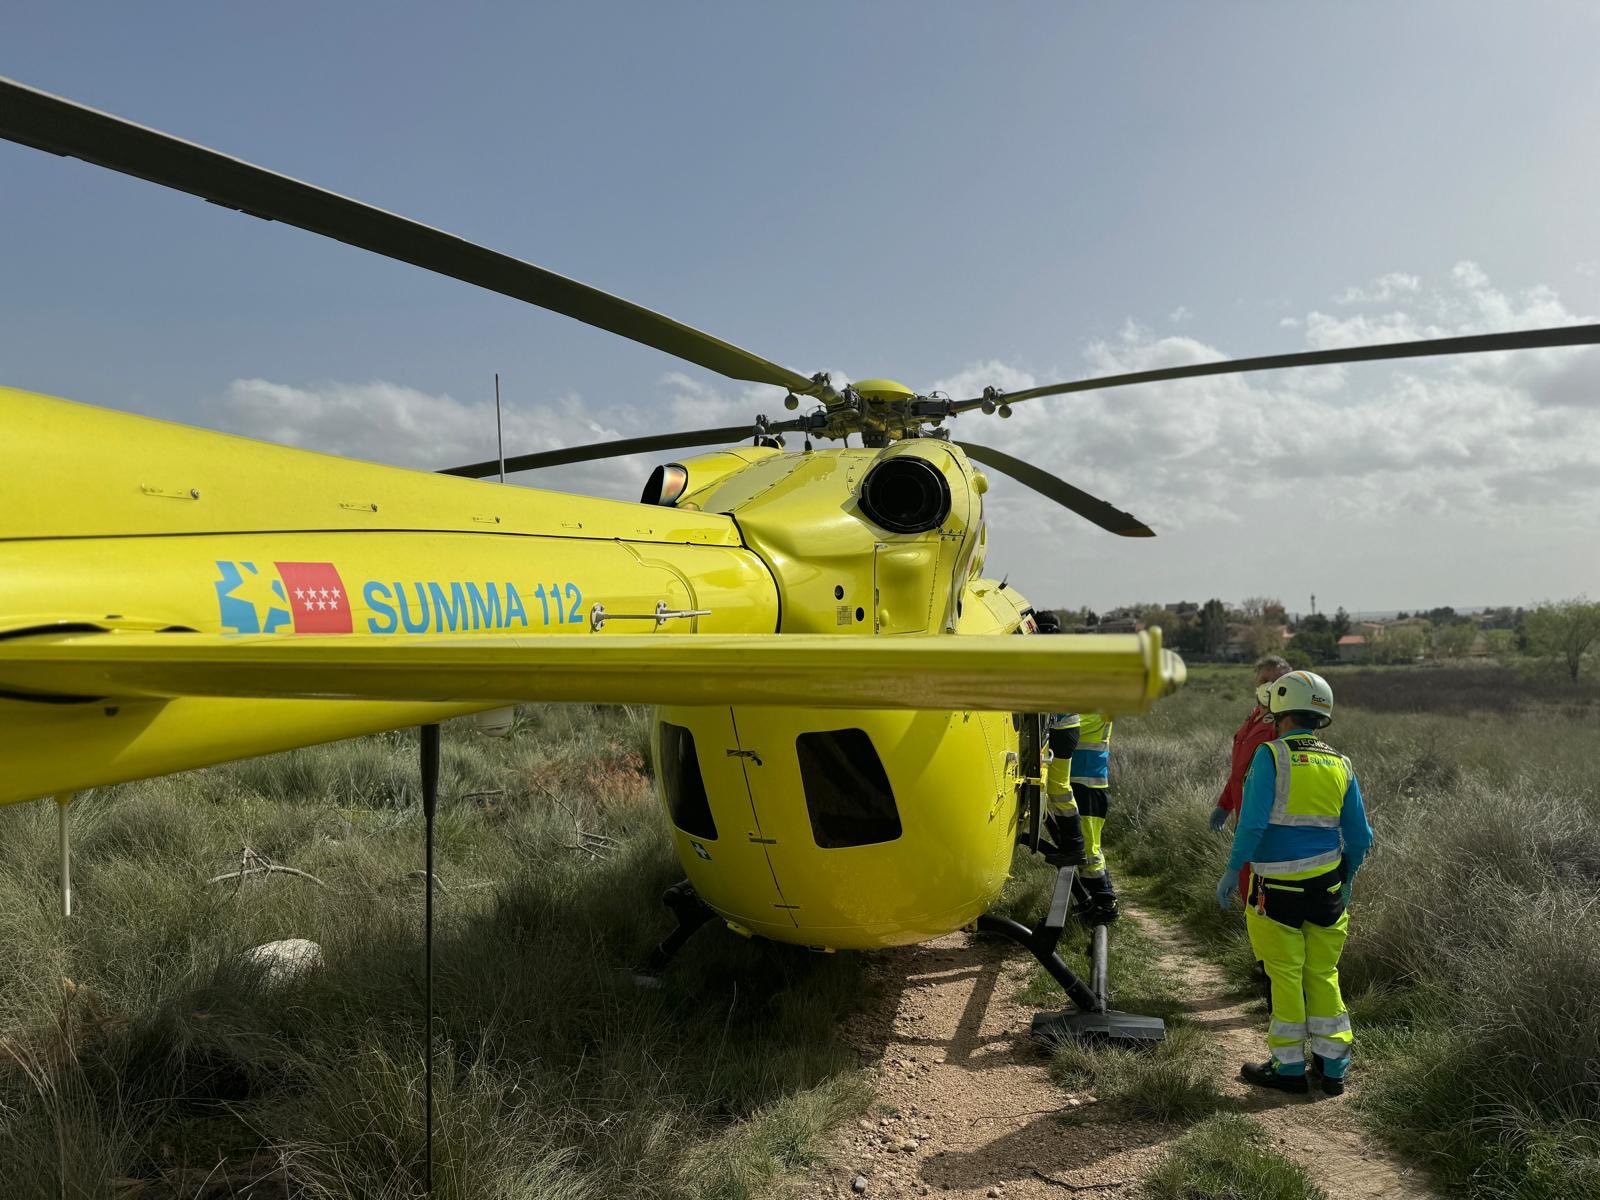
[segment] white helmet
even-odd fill
[[[1297,670],[1288,673],[1262,687],[1267,693],[1266,709],[1274,716],[1294,713],[1310,717],[1312,728],[1322,728],[1330,723],[1333,706],[1332,688],[1323,677],[1310,671]]]

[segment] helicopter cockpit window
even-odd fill
[[[797,739],[797,754],[814,840],[819,847],[836,848],[874,844],[897,839],[903,830],[886,772],[869,736],[859,728],[801,734]]]
[[[708,840],[716,840],[717,833],[698,761],[693,734],[686,728],[663,722],[660,726],[660,769],[670,815],[674,824],[685,833]]]

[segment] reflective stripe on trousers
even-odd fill
[[[1312,1052],[1330,1060],[1343,1059],[1349,1055],[1353,1039],[1353,1033],[1348,1011],[1331,1018],[1327,1017],[1308,1016],[1307,1026],[1310,1036]]]

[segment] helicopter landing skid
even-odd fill
[[[1075,895],[1090,917],[1096,908],[1077,879],[1074,866],[1059,867],[1047,916],[1034,930],[1010,919],[991,914],[981,915],[976,925],[980,931],[1005,936],[1027,949],[1061,986],[1077,1008],[1076,1012],[1040,1013],[1033,1019],[1030,1037],[1048,1047],[1065,1040],[1138,1045],[1159,1042],[1165,1038],[1164,1022],[1158,1017],[1149,1017],[1109,1010],[1107,999],[1108,961],[1108,933],[1105,922],[1094,923],[1088,950],[1092,976],[1087,983],[1067,966],[1056,949]]]
[[[676,927],[651,953],[643,967],[633,973],[633,981],[641,987],[659,987],[661,974],[686,943],[699,929],[717,914],[700,899],[689,881],[683,880],[667,889],[662,896],[662,903],[672,911],[676,920]]]

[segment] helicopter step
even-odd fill
[[[1075,899],[1087,919],[1094,920],[1099,907],[1076,875],[1075,865],[1060,865],[1046,917],[1034,930],[1006,917],[986,914],[978,919],[977,930],[1010,938],[1029,951],[1061,986],[1076,1007],[1076,1012],[1040,1013],[1033,1019],[1030,1037],[1048,1047],[1065,1039],[1135,1045],[1152,1044],[1165,1038],[1163,1019],[1113,1011],[1108,1004],[1109,947],[1107,923],[1095,919],[1088,950],[1092,973],[1087,983],[1069,968],[1056,949]]]
[[[651,953],[643,967],[633,973],[633,982],[642,987],[659,987],[661,974],[691,937],[717,914],[699,897],[689,880],[684,880],[666,889],[662,896],[662,902],[673,914],[676,920],[675,928]]]

